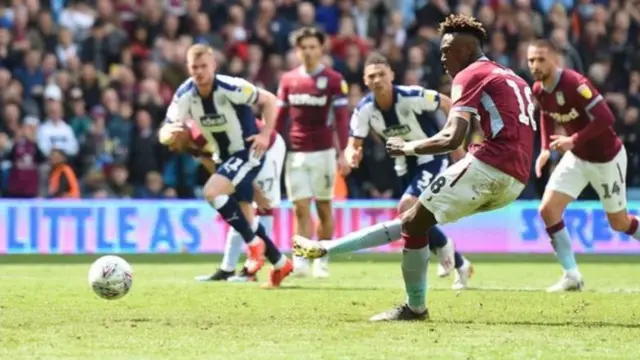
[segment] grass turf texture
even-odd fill
[[[134,267],[134,282],[131,294],[120,300],[108,301],[97,298],[89,288],[86,278],[89,265],[97,256],[16,256],[0,256],[0,359],[304,359],[640,359],[638,336],[640,325],[640,275],[632,257],[587,256],[579,258],[587,283],[587,292],[567,294],[545,294],[542,289],[557,279],[561,272],[550,256],[470,256],[477,269],[472,283],[476,289],[459,293],[450,290],[451,279],[435,279],[435,263],[431,265],[428,301],[432,318],[431,322],[372,324],[366,321],[372,315],[404,300],[398,255],[360,255],[333,257],[331,266],[332,278],[325,280],[288,280],[284,289],[270,291],[259,289],[256,284],[196,283],[192,276],[213,271],[212,256],[184,255],[124,256]]]

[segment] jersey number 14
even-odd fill
[[[534,119],[534,113],[535,107],[532,100],[532,89],[528,86],[524,87],[524,98],[517,83],[511,79],[507,79],[506,82],[513,90],[515,94],[519,107],[519,122],[532,127],[534,131],[537,131],[537,127],[536,123]]]

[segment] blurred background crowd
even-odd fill
[[[438,23],[452,12],[474,15],[488,28],[487,55],[531,81],[526,62],[526,42],[541,37],[551,38],[563,50],[565,65],[586,74],[602,92],[617,117],[616,128],[629,153],[628,187],[640,187],[640,0],[320,0],[311,2],[292,0],[5,0],[0,6],[0,190],[3,197],[186,198],[197,196],[206,172],[188,155],[169,154],[157,141],[156,132],[175,89],[187,76],[183,58],[189,44],[204,43],[215,48],[221,73],[242,77],[275,93],[281,73],[299,65],[289,43],[289,32],[303,26],[318,26],[330,35],[324,62],[341,72],[349,85],[349,97],[352,108],[365,93],[362,76],[364,58],[374,49],[389,57],[399,84],[420,85],[449,94],[449,81],[439,61]],[[380,138],[367,138],[364,165],[346,179],[349,197],[382,199],[397,196],[395,175]],[[546,179],[532,179],[522,198],[538,198]]]

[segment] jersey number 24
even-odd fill
[[[532,100],[532,91],[529,86],[525,86],[522,92],[521,91],[517,83],[513,80],[507,78],[506,82],[510,88],[514,91],[518,103],[519,109],[519,122],[532,127],[534,131],[537,131],[537,127],[536,123],[534,119],[534,113],[535,107]],[[524,91],[524,98],[522,93]]]

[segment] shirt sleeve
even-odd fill
[[[225,91],[226,96],[232,104],[241,105],[252,105],[257,102],[259,94],[258,88],[251,83],[241,78],[225,76],[217,76],[216,81],[218,82],[217,86],[222,87]]]
[[[350,128],[350,136],[356,138],[363,139],[367,137],[369,133],[370,129],[369,116],[370,112],[367,108],[363,107],[361,108],[356,108],[353,112],[351,117],[349,126]]]
[[[451,111],[464,112],[470,113],[477,117],[482,91],[481,82],[473,77],[473,75],[468,72],[463,71],[457,75],[453,80],[451,93],[452,101],[452,107]]]
[[[188,95],[177,91],[174,96],[167,110],[165,118],[165,123],[178,123],[186,121],[189,115],[189,106]]]
[[[440,106],[440,94],[436,91],[430,89],[426,89],[418,86],[413,86],[408,88],[408,95],[405,100],[408,100],[413,111],[420,113],[427,111],[432,112],[438,110]]]
[[[576,145],[580,145],[592,139],[613,125],[615,119],[613,114],[601,95],[593,87],[588,80],[584,79],[576,83],[577,100],[580,105],[584,107],[584,111],[591,121],[586,127],[574,134],[572,136]]]

